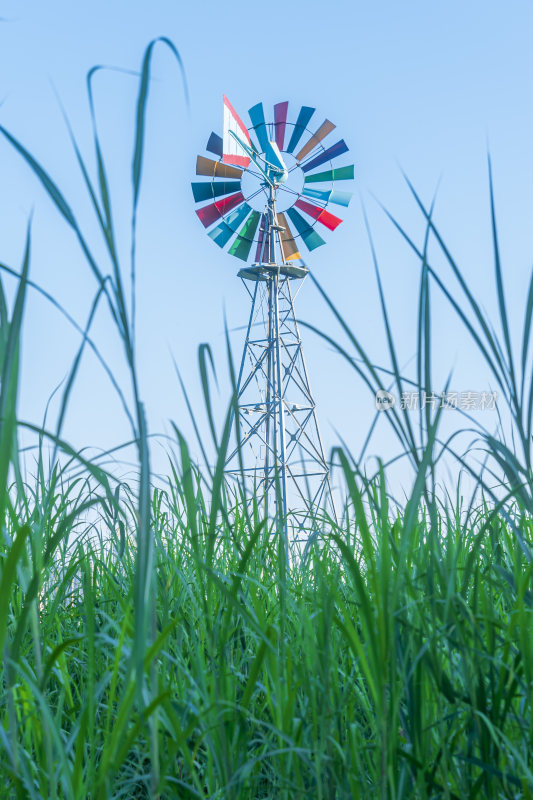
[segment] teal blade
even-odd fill
[[[240,181],[223,181],[221,182],[192,182],[191,185],[195,202],[201,202],[212,198],[229,194],[240,191]]]
[[[214,227],[208,234],[219,247],[224,247],[251,211],[250,205],[244,203],[229,214],[226,219]]]
[[[344,206],[348,206],[353,193],[330,190],[332,191],[325,191],[307,188],[303,187],[302,194],[309,197],[316,198],[325,203],[333,203]]]
[[[326,243],[320,236],[305,220],[294,208],[289,208],[286,212],[309,250],[311,251]]]

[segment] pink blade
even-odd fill
[[[245,200],[243,193],[239,192],[235,194],[203,207],[197,210],[196,212],[204,227],[208,227],[227,213]]]
[[[277,103],[274,107],[275,137],[276,143],[280,151],[283,151],[284,147],[284,140],[288,106],[288,101]]]
[[[334,230],[343,221],[341,219],[322,208],[314,205],[303,200],[299,199],[294,205],[318,221],[330,230]]]

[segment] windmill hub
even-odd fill
[[[285,182],[279,184],[275,182],[276,207],[279,212],[284,212],[294,205],[295,200],[303,193],[305,175],[292,153],[281,152],[281,154],[286,165],[288,174]],[[262,213],[267,202],[268,194],[268,187],[259,173],[252,167],[248,170],[244,171],[241,181],[242,192],[252,209]]]

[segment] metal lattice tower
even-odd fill
[[[285,529],[293,541],[307,537],[316,510],[325,510],[335,518],[335,510],[328,464],[324,452],[299,329],[293,303],[309,270],[304,266],[296,266],[285,260],[282,234],[286,230],[279,223],[275,208],[275,196],[272,190],[263,218],[261,258],[259,262],[239,271],[251,299],[251,309],[238,379],[237,392],[239,442],[227,460],[226,473],[229,478],[241,476],[239,447],[248,488],[263,505],[266,517],[275,514],[283,520]]]

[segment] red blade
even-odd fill
[[[197,210],[196,212],[204,227],[208,227],[227,213],[245,200],[243,193],[239,192],[235,194],[203,207]]]
[[[303,200],[299,199],[294,205],[318,221],[330,230],[334,230],[343,220],[322,208],[314,205]]]

